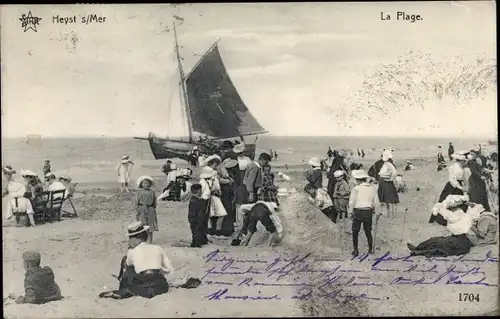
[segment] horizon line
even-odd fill
[[[298,137],[302,138],[307,137],[334,138],[368,137],[371,138],[389,138],[393,139],[402,138],[434,138],[432,139],[440,138],[444,139],[451,138],[458,139],[462,138],[469,139],[492,139],[496,140],[497,136],[472,136],[455,135],[457,136],[449,135],[442,135],[430,136],[426,135],[422,136],[416,135],[399,135],[397,136],[393,135],[389,136],[383,135],[292,135],[270,134],[269,133],[261,136],[276,137],[281,137],[294,138]],[[90,138],[119,138],[124,139],[126,138],[133,139],[141,136],[135,135],[128,136],[124,135],[77,135],[55,136],[52,135],[46,136],[39,134],[27,134],[23,136],[18,135],[14,136],[2,136],[1,139],[18,139],[27,138],[28,135],[39,136],[43,139],[67,139]],[[179,136],[162,137],[165,138],[188,138],[188,136],[179,135]],[[147,139],[147,136],[143,137]],[[231,137],[226,139],[232,139]]]

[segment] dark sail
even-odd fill
[[[257,121],[250,112],[242,100],[228,75],[219,52],[217,45],[215,45],[200,61],[186,79],[186,88],[193,131],[219,138],[225,138],[263,133],[267,132]]]

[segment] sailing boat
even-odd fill
[[[268,132],[258,123],[239,95],[228,74],[224,65],[216,42],[203,56],[188,75],[184,75],[177,38],[176,28],[174,19],[173,27],[175,42],[175,48],[180,76],[181,98],[184,110],[189,136],[189,141],[167,137],[163,138],[150,132],[148,137],[134,137],[137,139],[148,140],[150,147],[155,159],[163,159],[178,158],[188,161],[189,153],[195,146],[204,154],[212,155],[216,150],[215,146],[220,140],[240,138],[244,144],[244,136],[257,135],[254,144],[245,144],[246,148],[244,155],[254,159],[256,147],[255,143],[260,135]],[[201,138],[195,141],[193,132],[205,135],[205,140]]]

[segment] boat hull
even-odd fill
[[[160,138],[150,134],[148,141],[152,152],[155,159],[171,159],[178,158],[189,162],[189,152],[192,151],[193,147],[197,146],[200,151],[205,154],[212,155],[213,151],[204,144],[163,138]],[[246,148],[243,154],[253,160],[255,158],[256,144],[245,144]]]

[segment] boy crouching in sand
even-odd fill
[[[191,187],[191,192],[192,196],[189,202],[188,222],[189,220],[192,236],[191,247],[199,248],[208,243],[208,240],[206,232],[206,226],[208,221],[207,206],[208,201],[201,199],[202,187],[200,184],[193,184]]]
[[[43,304],[52,301],[61,300],[62,298],[60,288],[55,282],[54,274],[51,268],[47,266],[43,268],[40,267],[41,257],[40,253],[32,251],[26,251],[22,256],[24,263],[24,267],[26,271],[24,283],[25,292],[25,296],[19,296],[16,300],[16,304]]]
[[[368,242],[370,255],[374,253],[372,230],[372,224],[373,216],[375,213],[375,209],[378,204],[378,196],[376,187],[367,182],[368,176],[364,170],[357,170],[352,172],[352,175],[355,180],[357,185],[352,189],[349,200],[349,212],[353,220],[352,227],[352,236],[354,249],[352,253],[353,256],[359,256],[358,243],[358,237],[362,224]]]
[[[254,204],[245,204],[240,206],[241,213],[244,217],[243,226],[240,233],[247,234],[241,245],[247,247],[253,235],[257,230],[257,223],[260,222],[270,234],[268,241],[268,246],[272,246],[275,242],[279,243],[282,238],[283,228],[279,217],[275,214],[278,207],[275,202],[267,202],[259,201]]]

